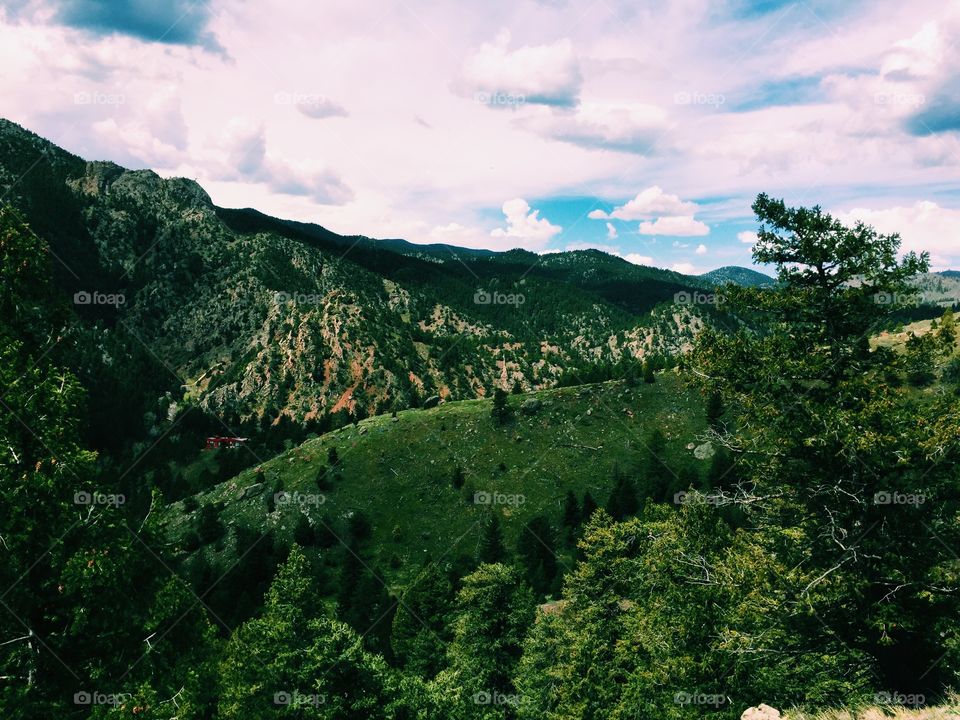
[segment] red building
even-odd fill
[[[206,437],[205,449],[234,448],[241,446],[249,438],[221,436]]]

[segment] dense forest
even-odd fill
[[[173,418],[187,393],[146,372],[162,361],[139,351],[110,358],[109,319],[80,326],[43,228],[33,228],[37,207],[0,209],[0,486],[7,511],[0,515],[0,707],[8,718],[545,718],[565,719],[737,717],[750,705],[817,708],[886,701],[902,705],[936,704],[960,684],[960,503],[958,480],[960,388],[956,322],[949,307],[898,347],[876,343],[877,335],[906,320],[885,297],[910,295],[913,278],[929,270],[926,255],[900,254],[900,239],[864,225],[846,226],[819,208],[792,208],[761,193],[752,206],[760,228],[753,259],[777,268],[776,285],[721,287],[726,300],[677,347],[577,363],[548,386],[582,388],[580,419],[607,418],[588,404],[589,387],[615,387],[617,402],[659,385],[699,397],[696,445],[711,451],[699,466],[667,444],[675,429],[652,422],[631,436],[638,462],[607,465],[616,449],[570,431],[561,441],[591,455],[568,469],[573,478],[601,479],[602,496],[570,486],[555,488],[558,501],[535,507],[538,495],[487,495],[474,466],[437,470],[450,497],[480,506],[478,540],[469,552],[427,552],[417,561],[392,561],[376,547],[389,532],[415,547],[431,532],[414,516],[391,529],[376,527],[363,507],[335,516],[300,514],[279,532],[265,524],[285,503],[320,504],[339,485],[350,484],[351,448],[341,443],[326,450],[311,495],[294,495],[263,467],[281,449],[287,464],[337,428],[356,427],[366,413],[284,432],[279,405],[256,417],[263,439],[220,462],[215,475],[185,488],[170,460],[178,451],[166,434],[109,443],[125,416],[109,419],[139,377]],[[520,447],[541,401],[526,377],[486,377],[480,419]],[[193,497],[203,489],[223,484],[248,471],[265,499],[261,527],[225,519],[230,508]],[[629,285],[613,281],[579,291],[607,299],[605,329],[630,330]],[[390,384],[371,414],[401,428],[418,392]],[[306,263],[304,228],[292,228],[250,261],[289,251]],[[239,404],[210,392],[204,421],[249,422]],[[212,270],[201,257],[159,268],[191,284]],[[558,326],[546,306],[530,327],[500,324],[526,341]],[[255,327],[249,307],[210,327],[227,338],[230,325]],[[391,473],[429,474],[432,458],[423,454]],[[190,514],[189,531],[174,535],[171,518]],[[268,394],[271,402],[295,389],[281,383]],[[155,446],[165,461],[137,461]],[[292,337],[302,320],[284,318]],[[84,343],[91,331],[108,344]],[[257,244],[239,234],[223,241]]]

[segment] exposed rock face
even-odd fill
[[[536,398],[527,398],[520,406],[520,412],[526,415],[534,415],[542,408],[542,402]]]
[[[746,709],[741,716],[741,720],[780,720],[781,716],[780,712],[776,709],[766,704],[762,704]]]
[[[247,499],[259,496],[264,491],[264,483],[258,482],[244,489],[241,494],[241,499]]]
[[[522,305],[505,307],[476,301],[475,272],[445,251],[425,262],[387,250],[390,242],[340,236],[317,226],[293,224],[254,212],[219,209],[199,184],[186,178],[164,179],[151,170],[131,171],[110,162],[88,162],[11,123],[0,119],[0,193],[21,210],[64,266],[61,288],[69,296],[79,290],[121,293],[126,301],[116,310],[81,313],[91,345],[85,356],[105,355],[102,345],[113,334],[115,365],[136,367],[134,349],[155,364],[168,385],[151,389],[151,396],[189,394],[200,408],[217,415],[247,419],[308,421],[339,413],[356,417],[412,406],[427,396],[427,408],[443,399],[483,397],[493,385],[540,389],[554,386],[565,374],[595,363],[608,363],[686,348],[699,326],[689,307],[676,310],[669,299],[694,279],[651,268],[643,269],[597,252],[578,252],[546,257],[511,252],[469,261],[486,264],[482,275],[496,277],[498,297],[524,296]]]

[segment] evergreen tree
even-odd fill
[[[533,618],[534,605],[531,594],[516,570],[501,564],[485,564],[463,579],[463,585],[457,596],[453,636],[448,652],[449,667],[438,676],[437,683],[451,703],[451,717],[471,719],[512,717],[519,700],[512,680],[520,656],[523,639]]]
[[[786,590],[803,601],[803,612],[786,603],[768,612],[765,623],[780,622],[790,643],[801,644],[795,662],[810,668],[823,663],[807,686],[809,693],[836,683],[838,665],[856,666],[904,692],[922,692],[939,682],[955,656],[950,643],[936,633],[958,609],[953,592],[945,594],[936,580],[954,560],[940,551],[958,535],[956,525],[944,524],[940,509],[949,483],[946,468],[958,449],[944,421],[955,425],[960,414],[954,399],[926,397],[889,384],[890,369],[903,369],[918,383],[948,343],[935,332],[909,341],[903,354],[871,350],[868,339],[892,312],[888,298],[909,293],[908,277],[927,268],[927,258],[910,253],[900,259],[898,235],[881,235],[863,223],[849,228],[819,208],[792,208],[761,194],[753,206],[762,225],[754,249],[755,261],[777,264],[779,284],[772,292],[735,288],[724,307],[735,313],[753,313],[755,328],[722,334],[710,329],[699,335],[694,357],[700,377],[709,376],[738,415],[730,448],[750,448],[737,458],[742,490],[734,499],[744,514],[755,553],[796,569],[786,576]],[[886,499],[898,492],[925,500],[906,507]],[[740,631],[745,638],[756,638],[764,631],[746,621]]]
[[[219,717],[229,720],[258,720],[277,717],[305,717],[329,719],[360,719],[395,716],[388,708],[396,707],[400,693],[390,670],[382,658],[362,649],[359,636],[346,625],[331,618],[325,613],[316,587],[311,583],[306,556],[295,545],[287,561],[280,567],[267,595],[262,616],[245,622],[231,637],[220,667],[219,698]]]
[[[314,529],[306,515],[302,513],[298,512],[298,516],[294,527],[293,536],[295,542],[302,547],[312,547],[315,543],[315,536]]]
[[[589,491],[586,491],[584,495],[582,503],[582,517],[583,521],[588,521],[599,507]]]
[[[573,537],[573,532],[580,524],[582,520],[581,509],[576,497],[572,490],[568,490],[565,496],[564,501],[562,515],[562,525],[565,529],[566,537],[568,541]]]
[[[407,670],[426,678],[432,678],[444,667],[446,650],[449,642],[448,623],[450,622],[454,599],[452,586],[448,578],[436,564],[429,562],[402,595],[393,620],[391,636],[391,644],[394,654]]]
[[[645,383],[651,384],[655,382],[655,378],[653,365],[652,360],[647,360],[643,362],[642,371],[642,376]]]
[[[524,569],[526,580],[538,597],[542,597],[550,590],[557,572],[556,548],[553,530],[547,517],[539,514],[525,524],[517,540],[517,555]]]
[[[225,528],[220,519],[219,515],[220,509],[217,503],[208,502],[200,508],[197,530],[200,540],[204,544],[211,544],[222,538],[225,532]]]
[[[711,390],[707,396],[706,407],[705,411],[707,420],[710,425],[716,425],[724,414],[724,409],[722,396],[718,390]]]
[[[615,483],[607,502],[606,510],[609,515],[618,521],[636,514],[639,506],[636,490],[633,482],[630,477],[623,473],[615,465],[613,473]]]
[[[499,425],[505,424],[509,418],[511,413],[508,402],[508,394],[501,388],[497,387],[494,391],[491,415]]]
[[[507,556],[499,517],[496,512],[491,512],[488,516],[482,527],[477,553],[477,560],[482,563],[496,563],[505,560]]]
[[[675,474],[666,463],[667,451],[667,438],[659,428],[655,427],[645,433],[643,440],[644,452],[643,470],[644,476],[644,486],[640,494],[658,501],[672,501],[671,489],[675,480]]]

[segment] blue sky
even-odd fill
[[[664,3],[510,0],[365,3],[348,0],[260,0],[256,3],[198,0],[13,0],[0,9],[0,84],[5,116],[83,156],[198,180],[220,206],[253,206],[272,214],[321,224],[338,232],[502,249],[520,247],[539,252],[596,246],[635,262],[693,272],[750,262],[751,200],[763,191],[797,205],[818,204],[848,221],[861,219],[903,236],[904,248],[930,251],[935,268],[960,267],[960,5],[939,0],[894,1],[680,0]]]

